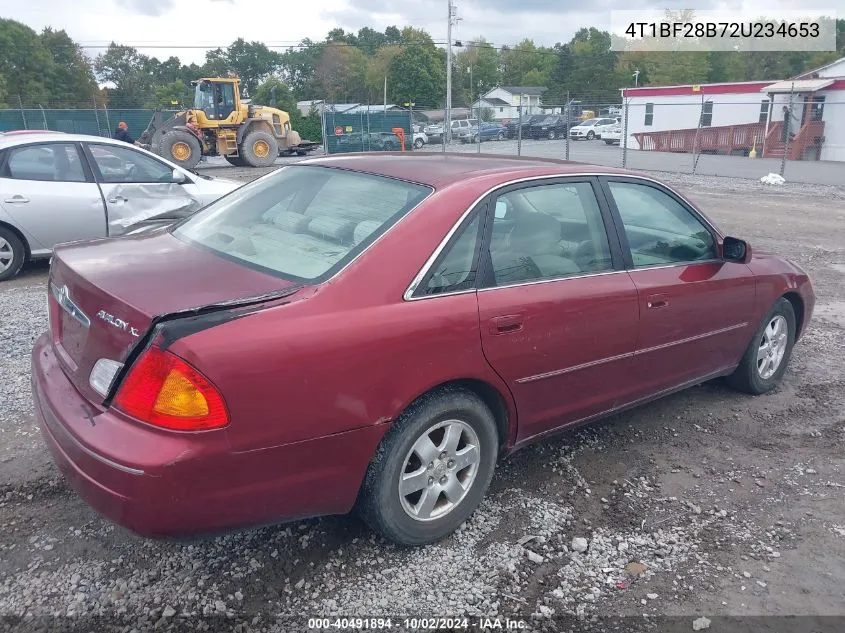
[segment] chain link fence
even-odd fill
[[[366,151],[404,151],[475,153],[562,159],[630,170],[758,179],[775,173],[787,181],[826,185],[845,184],[845,92],[801,93],[794,91],[755,95],[687,95],[656,98],[630,97],[621,102],[589,102],[565,97],[559,104],[509,103],[457,105],[450,108],[451,127],[445,125],[446,111],[440,104],[326,104],[315,117],[324,133],[324,151],[330,154]],[[103,136],[110,136],[120,120],[126,121],[135,137],[144,129],[155,111],[148,109],[91,108],[87,109],[0,109],[0,131],[23,129],[45,129]]]
[[[758,98],[745,95],[724,95],[658,99],[630,98],[621,103],[583,103],[567,118],[565,106],[546,106],[538,113],[515,105],[512,118],[479,117],[477,112],[461,108],[452,118],[452,138],[448,141],[439,123],[424,124],[425,130],[435,126],[439,134],[429,136],[425,151],[469,152],[571,160],[583,163],[634,170],[757,179],[776,173],[787,181],[827,185],[845,184],[845,98],[795,93],[781,93]],[[480,129],[481,142],[477,142],[471,129]]]

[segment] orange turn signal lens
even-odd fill
[[[197,370],[176,355],[156,347],[150,347],[138,358],[120,387],[114,401],[114,406],[125,414],[152,425],[173,430],[190,431],[210,430],[226,426],[229,422],[229,415],[221,393],[210,381]]]

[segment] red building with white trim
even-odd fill
[[[758,156],[781,157],[786,153],[792,160],[816,160],[845,161],[845,57],[830,64],[785,81],[763,81],[673,86],[652,86],[622,89],[623,104],[627,105],[627,138],[628,148],[655,151],[692,152],[694,148],[700,152],[746,154],[754,148]],[[783,106],[791,107],[789,123],[789,146],[785,145]]]

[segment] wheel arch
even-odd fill
[[[485,380],[474,378],[458,378],[445,381],[431,387],[418,395],[400,409],[394,420],[398,419],[403,413],[412,407],[422,399],[443,390],[456,389],[464,389],[479,397],[491,412],[494,418],[499,439],[499,449],[506,449],[513,444],[515,433],[515,424],[516,420],[515,409],[500,389]]]
[[[782,297],[791,303],[794,312],[796,321],[795,326],[795,336],[796,342],[803,333],[803,329],[805,324],[805,308],[803,299],[798,292],[792,291],[787,291]]]
[[[32,258],[32,252],[31,247],[27,239],[20,229],[10,223],[0,220],[0,227],[8,230],[14,234],[21,242],[24,246],[25,254],[24,262],[29,262]]]

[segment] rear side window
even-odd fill
[[[227,258],[281,277],[314,282],[330,277],[431,193],[431,187],[369,174],[316,166],[289,166],[243,187],[211,204],[174,229],[175,236],[209,249]]]
[[[22,180],[60,182],[86,182],[86,176],[76,146],[69,143],[51,143],[49,144],[29,145],[12,149],[2,175],[7,178]]]

